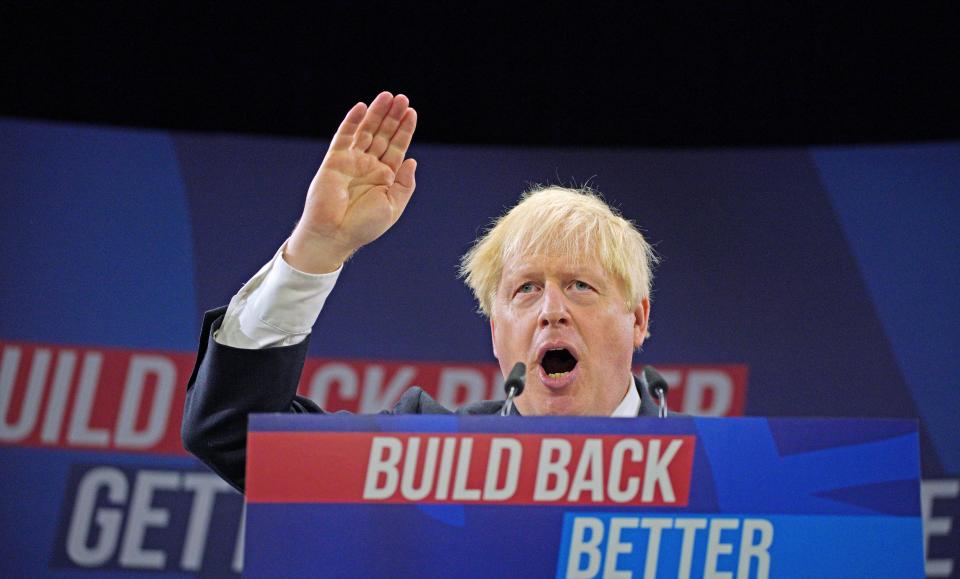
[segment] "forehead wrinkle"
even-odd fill
[[[571,230],[563,225],[555,223],[550,226],[543,226],[527,230],[503,246],[501,257],[504,267],[507,263],[540,258],[551,258],[567,260],[579,266],[584,263],[600,261],[598,241],[592,227],[579,231]]]
[[[558,276],[562,278],[572,278],[584,276],[594,277],[598,275],[610,275],[598,261],[567,255],[536,255],[508,261],[504,268],[501,278],[512,277],[542,277],[545,272],[550,276]]]

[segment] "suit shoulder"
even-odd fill
[[[504,406],[504,400],[484,400],[466,405],[458,409],[456,413],[462,415],[485,415],[498,414]]]
[[[436,401],[420,387],[414,386],[405,391],[393,408],[389,413],[396,414],[453,414],[451,411]]]

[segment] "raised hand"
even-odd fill
[[[322,273],[335,270],[358,248],[377,239],[399,219],[415,188],[416,160],[404,158],[416,127],[417,115],[406,96],[382,92],[368,106],[359,102],[348,112],[335,135],[324,159],[310,186],[302,216],[288,242],[283,256],[291,266],[309,273]]]

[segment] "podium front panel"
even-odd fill
[[[917,423],[910,420],[798,419],[634,419],[534,417],[252,415],[248,447],[245,573],[253,577],[685,577],[923,577]]]

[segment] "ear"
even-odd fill
[[[497,352],[496,341],[496,335],[495,324],[492,318],[490,320],[491,340],[493,353],[495,358],[499,360],[499,356]]]
[[[639,349],[642,345],[647,336],[649,322],[650,304],[649,298],[644,298],[637,306],[633,312],[634,318],[634,349]]]

